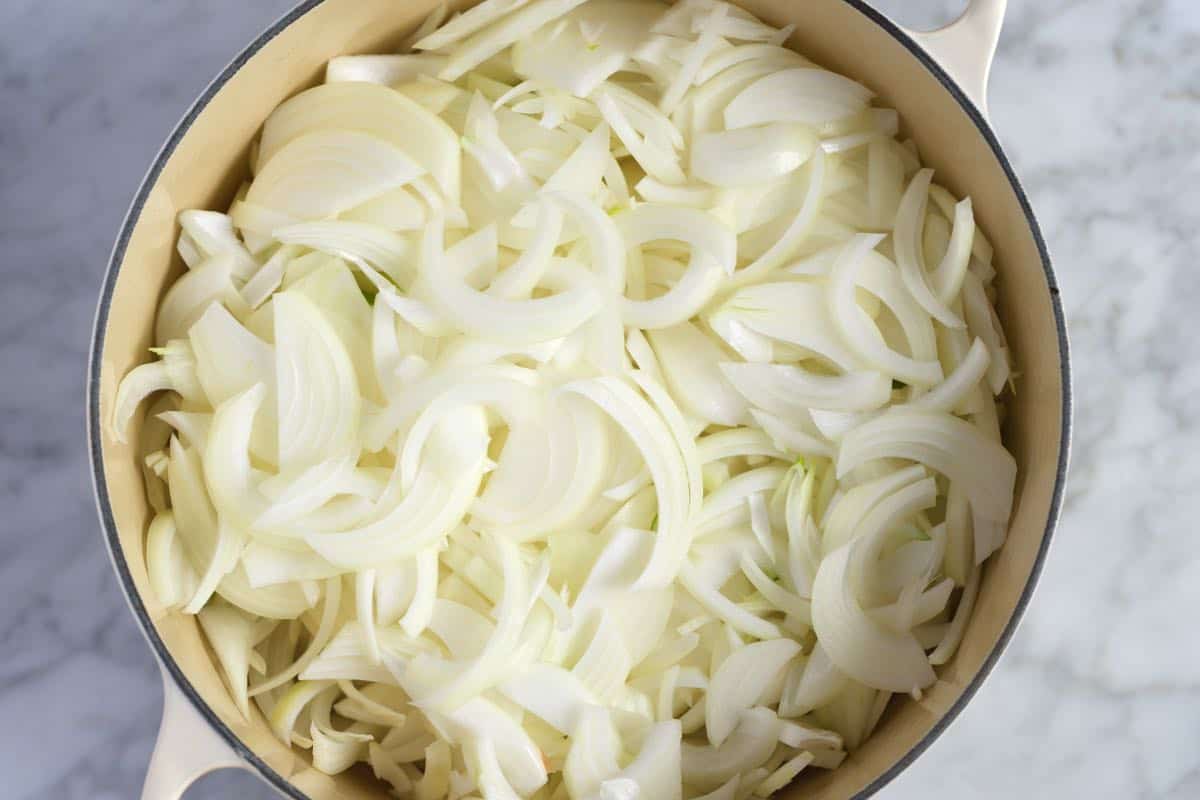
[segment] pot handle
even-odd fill
[[[168,674],[161,670],[164,695],[162,720],[143,786],[142,800],[179,800],[192,783],[209,772],[225,768],[248,768],[246,764],[199,714]]]
[[[986,118],[988,114],[987,103],[987,87],[989,74],[1005,13],[1007,0],[969,0],[967,7],[957,19],[938,29],[926,32],[904,29],[949,75]]]

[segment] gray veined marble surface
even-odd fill
[[[1073,340],[1077,419],[1072,480],[1060,531],[1031,611],[998,669],[951,730],[882,795],[887,798],[1200,797],[1200,555],[1194,519],[1200,510],[1200,435],[1194,421],[1200,389],[1200,225],[1200,2],[1190,0],[1013,0],[993,74],[991,105],[994,123],[1028,189],[1055,257]],[[228,59],[286,7],[290,0],[176,2],[3,0],[0,9],[0,625],[0,795],[11,800],[123,800],[136,797],[157,726],[161,698],[156,669],[120,595],[102,547],[85,464],[83,416],[84,359],[97,289],[117,225],[146,166],[183,110]],[[217,774],[196,785],[187,798],[265,798],[273,795],[248,774]],[[920,23],[945,19],[955,2],[879,0],[884,9]]]

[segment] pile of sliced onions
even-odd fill
[[[155,393],[139,438],[154,517],[145,543],[149,579],[163,608],[196,615],[240,710],[258,709],[281,739],[311,752],[313,766],[331,775],[363,762],[397,794],[416,798],[722,800],[769,795],[806,769],[832,769],[873,730],[892,694],[921,695],[960,642],[986,558],[1002,544],[1012,504],[1016,463],[1000,443],[998,397],[1011,377],[1006,343],[992,306],[992,254],[970,207],[930,180],[911,141],[898,141],[896,112],[873,105],[871,91],[780,46],[789,35],[717,0],[488,0],[459,15],[433,14],[403,54],[337,57],[323,84],[287,100],[266,121],[247,182],[228,213],[184,211],[178,249],[188,269],[165,295],[156,324],[156,361],[136,368],[121,383],[112,417],[115,437],[125,439],[143,400]]]

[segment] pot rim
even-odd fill
[[[115,283],[131,236],[149,194],[184,135],[213,98],[249,59],[290,25],[325,0],[303,0],[272,23],[246,47],[208,84],[175,126],[143,177],[124,219],[106,267],[94,321],[88,364],[86,408],[89,453],[94,494],[108,552],[131,610],[161,665],[200,715],[226,743],[278,792],[294,800],[312,800],[247,747],[204,701],[159,636],[136,589],[119,540],[104,473],[100,412],[100,372],[106,329]],[[1036,244],[1049,291],[1060,356],[1062,422],[1055,481],[1042,539],[1028,580],[996,644],[960,696],[926,734],[896,762],[855,795],[855,800],[864,800],[881,790],[930,747],[959,715],[985,681],[1007,647],[1027,609],[1040,576],[1061,511],[1069,459],[1073,410],[1068,336],[1061,300],[1048,249],[1026,194],[990,124],[947,72],[898,25],[862,0],[841,0],[897,40],[947,91],[968,116],[1000,164],[1016,196]]]

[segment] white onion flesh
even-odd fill
[[[733,130],[767,122],[792,121],[817,125],[845,118],[863,110],[872,93],[860,85],[844,77],[816,68],[799,67],[774,72],[747,87],[726,107],[724,115],[727,126]]]
[[[282,146],[259,170],[246,195],[247,203],[261,206],[299,220],[318,220],[348,210],[387,191],[406,185],[424,173],[425,169],[403,151],[391,143],[372,134],[351,129],[319,129],[295,137]]]
[[[984,561],[1005,539],[1016,483],[1016,462],[1001,443],[999,402],[1013,374],[1012,355],[991,300],[998,271],[969,199],[954,197],[898,138],[901,120],[865,87],[780,46],[790,35],[721,0],[486,0],[459,14],[439,5],[396,53],[331,58],[322,84],[296,94],[266,116],[249,180],[228,212],[182,210],[177,248],[187,270],[162,297],[151,360],[127,373],[108,411],[114,447],[133,439],[154,512],[143,551],[156,614],[196,614],[223,680],[243,716],[254,700],[278,737],[331,776],[365,762],[385,789],[421,800],[736,800],[778,792],[804,771],[836,768],[874,727],[893,693],[920,694],[959,647],[977,598]]]
[[[700,179],[718,186],[728,187],[751,185],[781,177],[799,168],[811,156],[818,140],[811,128],[794,123],[777,123],[717,133],[702,133],[694,139],[690,155],[692,172]]]

